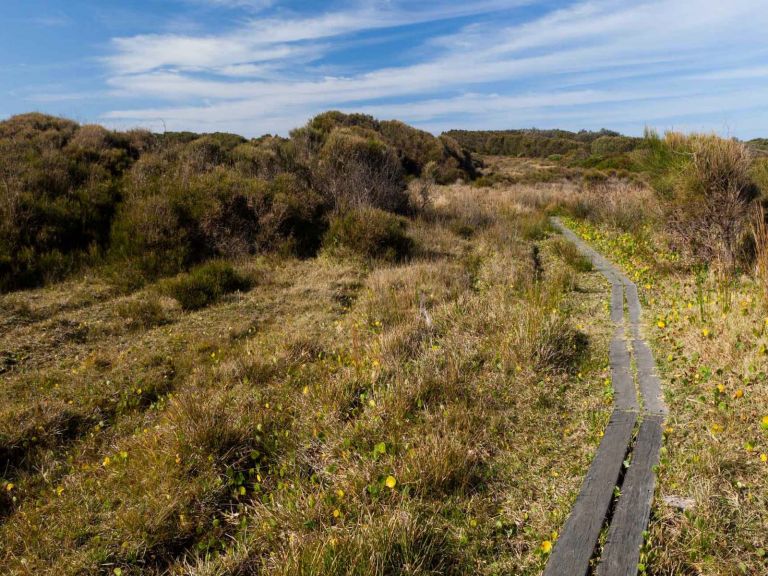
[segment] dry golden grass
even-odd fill
[[[696,501],[694,507],[685,513],[659,504],[651,534],[652,565],[660,573],[694,573],[710,575],[761,574],[768,570],[765,554],[768,530],[768,431],[762,420],[768,413],[768,380],[766,376],[767,319],[761,287],[746,278],[738,279],[729,294],[730,304],[718,292],[718,281],[713,274],[704,284],[703,301],[698,303],[696,280],[689,276],[667,277],[647,291],[649,319],[662,318],[666,328],[653,330],[657,354],[662,363],[670,414],[665,444],[666,448],[659,474],[661,495],[683,495]]]
[[[621,265],[639,286],[644,308],[645,330],[660,365],[669,417],[658,475],[659,481],[643,561],[646,574],[735,575],[768,573],[768,497],[768,303],[760,274],[725,279],[714,270],[708,273],[685,267],[669,247],[665,235],[645,221],[637,233],[616,227],[614,220],[600,212],[611,201],[587,203],[589,219],[571,219],[568,223],[605,255]],[[624,203],[630,213],[645,196],[641,193]],[[573,195],[564,195],[561,206],[573,209]],[[683,511],[677,503],[688,501]]]
[[[127,297],[111,293],[96,279],[4,296],[0,301],[5,332],[0,347],[7,358],[1,384],[6,401],[0,410],[0,449],[9,463],[0,486],[0,571],[9,574],[522,574],[537,574],[546,560],[539,547],[563,524],[606,422],[607,330],[606,287],[596,274],[577,272],[555,253],[543,213],[518,201],[514,191],[456,186],[436,189],[431,211],[410,226],[418,250],[410,261],[395,265],[322,257],[306,261],[253,259],[238,267],[257,284],[198,311],[185,312],[151,286]]]

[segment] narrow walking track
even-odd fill
[[[655,485],[654,468],[658,462],[664,420],[667,410],[662,398],[661,387],[652,353],[640,332],[640,306],[636,285],[609,261],[590,247],[557,219],[553,217],[552,224],[586,256],[611,284],[611,319],[614,329],[609,351],[609,359],[614,396],[614,407],[605,433],[583,483],[580,492],[546,566],[543,576],[584,576],[595,572],[593,559],[597,561],[596,575],[601,576],[635,576],[643,542],[643,533],[648,524]],[[601,551],[598,546],[599,535],[607,527],[607,539]],[[632,355],[635,361],[637,387],[633,377],[631,363]],[[640,429],[633,444],[633,434],[637,425]],[[625,474],[624,463],[628,458],[631,463]],[[625,321],[625,296],[629,322]],[[619,487],[619,496],[615,496],[615,487]]]

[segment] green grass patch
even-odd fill
[[[411,255],[416,244],[407,234],[407,221],[403,218],[381,210],[372,208],[363,208],[337,215],[333,218],[324,240],[325,248],[332,253],[351,253],[374,259],[380,259],[390,261],[400,261]]]
[[[233,292],[246,290],[252,286],[251,280],[245,276],[238,273],[231,264],[220,261],[212,261],[196,268],[189,272],[179,275],[174,278],[165,280],[160,283],[160,291],[164,294],[176,299],[184,310],[194,310],[206,307],[221,299],[225,295]]]

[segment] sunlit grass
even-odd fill
[[[327,254],[311,260],[255,259],[238,264],[236,271],[259,282],[188,312],[150,286],[128,297],[111,294],[72,307],[57,286],[5,297],[24,298],[46,314],[34,322],[13,325],[3,345],[28,351],[4,378],[0,448],[13,459],[1,483],[0,564],[3,573],[223,574],[255,572],[269,574],[538,574],[576,495],[607,418],[611,400],[603,395],[607,373],[607,287],[597,275],[572,268],[544,225],[544,215],[521,206],[512,193],[456,185],[436,190],[433,212],[412,221],[408,231],[416,244],[409,262],[368,264]],[[463,234],[457,222],[472,226],[472,234]],[[53,326],[62,334],[46,340]]]
[[[662,247],[654,249],[638,246],[620,231],[570,219],[568,224],[626,270],[638,283],[645,308],[643,317],[663,375],[663,387],[670,412],[659,470],[659,486],[644,559],[649,574],[690,573],[713,575],[763,573],[766,569],[768,494],[768,418],[768,402],[766,306],[762,287],[747,275],[736,279],[727,294],[720,290],[718,276],[668,268],[675,258]],[[693,498],[694,505],[684,512],[663,503],[666,496]]]

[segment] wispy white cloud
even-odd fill
[[[112,39],[114,53],[104,59],[114,74],[120,75],[133,74],[174,67],[185,69],[215,71],[223,67],[277,60],[286,62],[292,59],[325,51],[323,47],[305,44],[354,33],[421,23],[486,12],[504,5],[511,6],[524,3],[518,0],[503,2],[497,0],[466,4],[435,2],[425,8],[411,7],[403,9],[393,2],[367,2],[352,10],[331,12],[309,17],[275,17],[251,19],[230,32],[214,35],[148,34]]]
[[[272,6],[276,3],[276,0],[188,0],[200,4],[206,4],[214,6],[241,7],[246,7],[253,10],[258,11],[264,10]]]
[[[723,68],[704,73],[693,74],[689,77],[694,80],[736,80],[753,79],[768,78],[768,66],[749,66],[747,67],[739,67]]]
[[[250,19],[229,32],[207,35],[157,34],[114,39],[114,53],[106,59],[110,73],[108,84],[115,95],[125,98],[151,98],[168,104],[113,110],[104,117],[113,122],[150,123],[162,117],[170,126],[201,129],[230,126],[247,133],[284,132],[317,111],[329,108],[358,109],[380,116],[396,116],[431,128],[457,125],[461,118],[476,125],[494,121],[497,127],[538,124],[553,119],[607,125],[611,121],[627,124],[621,114],[632,114],[634,123],[648,123],[697,110],[701,115],[748,109],[756,94],[765,94],[764,83],[746,99],[710,81],[727,78],[757,80],[768,76],[768,68],[759,64],[768,17],[761,0],[730,0],[726,6],[718,0],[642,0],[631,3],[615,0],[580,0],[531,20],[511,24],[510,12],[496,19],[484,19],[446,36],[425,39],[423,54],[418,63],[323,77],[315,66],[345,35],[486,12],[523,3],[505,1],[461,2],[443,0],[414,9],[403,2],[361,2],[352,9],[302,17],[278,12],[264,18]]]

